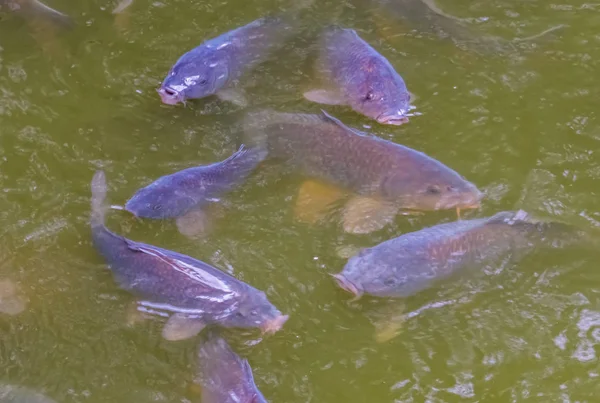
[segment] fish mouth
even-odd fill
[[[475,209],[480,207],[481,206],[481,202],[484,197],[485,196],[483,192],[482,192],[477,189],[473,189],[471,197],[470,197],[462,202],[464,203],[459,203],[458,208],[465,209]]]
[[[399,112],[397,114],[387,115],[379,115],[376,119],[380,124],[395,125],[400,125],[405,124],[409,122],[409,118],[405,115],[400,115]]]
[[[437,204],[435,210],[446,209],[475,209],[481,207],[481,202],[485,195],[473,185],[472,187],[462,192],[456,194],[450,195],[446,198],[442,197],[442,198]]]
[[[276,317],[265,321],[259,326],[264,334],[273,334],[280,330],[289,318],[289,315],[280,315]]]
[[[410,105],[406,108],[401,108],[397,110],[385,112],[376,117],[376,119],[380,124],[397,125],[401,125],[409,122],[409,117],[422,115],[418,112],[409,112],[417,108],[413,105]]]
[[[330,274],[335,280],[339,287],[348,292],[349,292],[355,296],[355,300],[361,297],[363,293],[359,288],[347,279],[341,274]]]
[[[184,103],[185,97],[182,93],[177,91],[170,87],[160,87],[157,91],[163,103],[169,105],[175,105],[179,103]]]

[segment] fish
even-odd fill
[[[0,11],[12,11],[20,15],[29,20],[40,18],[41,19],[62,27],[68,28],[72,27],[73,22],[69,16],[52,8],[37,0],[0,0]]]
[[[224,338],[213,331],[208,333],[208,337],[199,346],[197,353],[199,371],[195,380],[201,387],[201,402],[206,403],[235,403],[239,402],[252,403],[266,403],[267,401],[254,382],[252,370],[248,361],[236,354]]]
[[[433,34],[439,38],[452,41],[456,47],[481,53],[499,53],[504,54],[514,52],[516,47],[509,41],[489,35],[485,35],[472,28],[472,19],[456,17],[443,11],[435,4],[435,0],[369,0],[373,6],[372,11],[377,15],[382,15],[386,18],[400,20],[410,27],[420,32]]]
[[[244,182],[262,160],[265,154],[263,150],[257,149],[250,149],[242,145],[237,151],[225,160],[211,164],[189,168],[161,177],[149,185],[137,191],[126,203],[125,209],[138,217],[156,219],[164,219],[181,217],[194,210],[200,209],[211,203],[218,201],[222,196]]]
[[[300,188],[297,204],[304,206],[300,210],[324,208],[328,206],[310,205],[316,201],[329,206],[349,191],[352,195],[344,207],[343,224],[345,231],[351,233],[367,233],[383,228],[401,211],[413,210],[422,211],[474,208],[478,207],[483,196],[476,186],[447,166],[423,153],[410,148],[349,127],[323,110],[320,115],[276,112],[272,110],[263,110],[247,114],[243,123],[245,141],[267,150],[267,158],[280,159],[291,169],[311,178]],[[324,195],[319,183],[339,189],[337,194],[331,191]],[[313,197],[314,189],[320,193],[320,197]]]
[[[410,117],[415,115],[409,111],[416,108],[410,104],[411,96],[403,79],[397,72],[389,61],[366,42],[352,29],[333,27],[326,30],[322,37],[319,54],[316,64],[317,75],[320,79],[322,88],[313,89],[304,93],[305,98],[314,102],[331,105],[348,105],[356,112],[376,121],[381,124],[400,125],[407,123]]]
[[[259,328],[265,333],[273,333],[281,329],[289,316],[281,313],[267,298],[265,293],[206,263],[189,256],[148,244],[133,241],[112,232],[106,228],[105,223],[107,186],[104,171],[97,171],[92,180],[91,216],[90,220],[93,243],[96,249],[108,264],[118,285],[123,289],[145,300],[145,305],[172,313],[163,329],[162,336],[168,340],[183,340],[194,336],[208,325],[218,325],[224,327]]]
[[[164,104],[173,105],[184,103],[189,99],[199,99],[214,95],[224,101],[228,101],[239,106],[247,106],[247,101],[239,88],[239,82],[243,75],[264,61],[275,51],[281,48],[285,42],[297,29],[297,12],[311,4],[313,0],[300,0],[288,13],[277,16],[264,17],[204,42],[195,48],[183,54],[171,68],[157,91]]]
[[[6,384],[0,384],[0,403],[56,403],[56,401],[36,391],[26,387],[18,385]]]
[[[349,259],[341,272],[333,275],[339,287],[351,293],[357,298],[366,295],[377,297],[404,298],[414,295],[430,287],[437,282],[447,278],[467,267],[472,267],[507,256],[520,257],[531,251],[538,246],[548,245],[558,247],[567,245],[570,240],[582,240],[585,236],[581,231],[574,231],[566,224],[551,221],[547,222],[533,219],[526,211],[520,210],[501,212],[489,217],[445,223],[402,235],[369,248],[365,248]]]

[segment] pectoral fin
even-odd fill
[[[337,200],[344,196],[343,190],[334,186],[323,183],[319,181],[309,180],[303,183],[299,190],[294,212],[295,216],[298,220],[309,224],[313,224],[324,218],[327,212]]]
[[[314,102],[322,104],[335,105],[342,105],[346,103],[338,92],[333,90],[319,89],[314,89],[304,93],[304,97],[308,100]]]
[[[21,295],[16,285],[11,281],[11,280],[5,279],[0,281],[0,313],[2,313],[13,316],[18,314],[24,311],[26,307],[27,302],[24,296]]]
[[[183,314],[174,314],[169,319],[163,328],[162,335],[165,340],[172,341],[178,341],[190,338],[195,336],[207,325],[199,318],[192,318]]]
[[[212,228],[213,221],[208,211],[199,209],[195,209],[176,219],[176,224],[179,231],[183,235],[190,238],[201,238],[207,235]]]
[[[223,101],[230,102],[237,106],[241,107],[245,107],[249,104],[243,92],[238,89],[229,88],[221,90],[216,93],[217,97]]]
[[[138,309],[138,302],[133,300],[127,307],[125,314],[126,318],[125,319],[127,327],[133,327],[140,323],[141,323],[147,320],[149,316],[148,314]]]
[[[405,314],[406,306],[402,303],[394,303],[390,305],[382,307],[377,311],[372,313],[373,318],[372,318],[375,329],[375,340],[379,343],[383,343],[393,339],[393,338],[397,337],[407,319]]]
[[[343,218],[343,227],[346,232],[356,234],[366,234],[380,229],[392,221],[398,212],[398,208],[392,204],[375,198],[356,196],[349,201],[345,208]]]

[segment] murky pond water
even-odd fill
[[[200,393],[193,387],[195,340],[168,342],[161,338],[162,319],[156,318],[130,326],[126,315],[133,297],[119,289],[91,244],[89,224],[89,181],[97,168],[106,170],[111,204],[123,204],[135,191],[158,177],[186,167],[221,160],[235,151],[243,108],[211,98],[177,107],[162,105],[155,89],[179,55],[207,39],[285,7],[288,3],[263,0],[135,2],[116,23],[112,13],[114,2],[55,0],[51,5],[70,14],[78,23],[71,31],[35,37],[25,22],[14,15],[2,14],[0,29],[0,278],[11,280],[27,305],[19,315],[0,314],[0,382],[39,390],[58,402],[198,402]],[[600,278],[596,252],[567,249],[536,253],[518,262],[495,262],[455,281],[445,282],[396,304],[366,298],[353,302],[329,277],[345,265],[340,250],[373,245],[400,234],[457,218],[452,211],[397,217],[392,226],[368,235],[348,235],[334,222],[311,226],[294,219],[294,201],[303,178],[282,173],[276,165],[267,165],[224,200],[224,212],[207,238],[194,240],[181,235],[173,222],[135,220],[121,211],[110,211],[109,227],[118,233],[204,260],[267,292],[271,301],[291,317],[281,332],[263,339],[255,332],[227,330],[228,339],[252,364],[257,384],[270,402],[437,402],[482,401],[591,402],[597,400],[600,344]],[[406,81],[421,115],[400,127],[378,125],[341,106],[324,108],[355,128],[369,125],[377,135],[423,151],[461,173],[487,194],[481,209],[463,212],[463,218],[482,217],[521,207],[533,214],[591,227],[600,225],[598,193],[600,182],[600,124],[597,118],[600,5],[575,1],[447,1],[439,5],[449,14],[471,19],[474,31],[510,40],[531,36],[562,24],[566,27],[533,40],[513,42],[512,52],[476,52],[422,30],[391,12],[378,12],[371,1],[318,2],[304,15],[306,29],[248,77],[247,92],[253,106],[316,113],[322,106],[304,101],[301,93],[311,84],[310,53],[314,37],[326,22],[351,27],[389,59]],[[375,340],[375,325],[383,313],[409,313],[397,337],[382,344]]]

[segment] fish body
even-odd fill
[[[210,203],[216,201],[225,194],[241,184],[263,159],[263,151],[241,147],[238,151],[228,158],[222,161],[208,165],[189,168],[160,178],[149,185],[137,191],[125,206],[126,210],[139,217],[158,219],[162,219],[180,217],[195,209],[200,209]]]
[[[431,286],[436,281],[448,277],[466,267],[497,259],[509,253],[521,252],[530,250],[542,241],[549,241],[553,230],[558,229],[564,234],[564,224],[537,222],[533,221],[523,210],[515,212],[501,212],[491,217],[471,220],[464,220],[442,224],[399,236],[370,248],[364,249],[348,260],[342,272],[334,276],[339,286],[358,296],[365,294],[381,297],[408,297]]]
[[[223,99],[243,103],[230,89],[236,86],[241,76],[266,59],[269,54],[280,47],[288,36],[293,32],[291,24],[284,17],[265,17],[206,41],[200,45],[181,56],[168,73],[158,91],[163,103],[174,105],[185,100],[202,98],[216,94]]]
[[[399,125],[408,122],[409,111],[414,108],[410,104],[410,94],[403,79],[396,71],[389,61],[366,42],[352,29],[335,28],[327,29],[322,38],[319,55],[316,65],[317,73],[326,88],[305,92],[305,97],[310,100],[326,104],[336,104],[347,105],[357,112],[383,124]]]
[[[349,190],[359,195],[373,197],[404,209],[431,210],[476,207],[483,195],[473,184],[442,163],[418,151],[351,128],[324,112],[320,115],[283,113],[263,111],[248,116],[245,125],[246,134],[264,144],[268,151],[268,157],[281,159],[294,169],[306,175]]]
[[[198,359],[199,373],[196,381],[202,386],[202,403],[236,403],[240,402],[251,403],[266,403],[266,400],[254,382],[252,370],[247,360],[240,357],[235,353],[225,340],[211,331],[209,336],[198,348]]]
[[[94,246],[107,262],[119,286],[141,298],[151,301],[176,314],[171,318],[174,326],[182,327],[187,320],[195,322],[197,330],[208,324],[216,324],[226,327],[257,327],[267,331],[276,331],[281,327],[287,318],[269,302],[264,293],[206,263],[188,256],[147,244],[136,242],[115,234],[107,229],[104,224],[106,185],[104,173],[99,170],[92,182],[92,204],[91,227]]]

